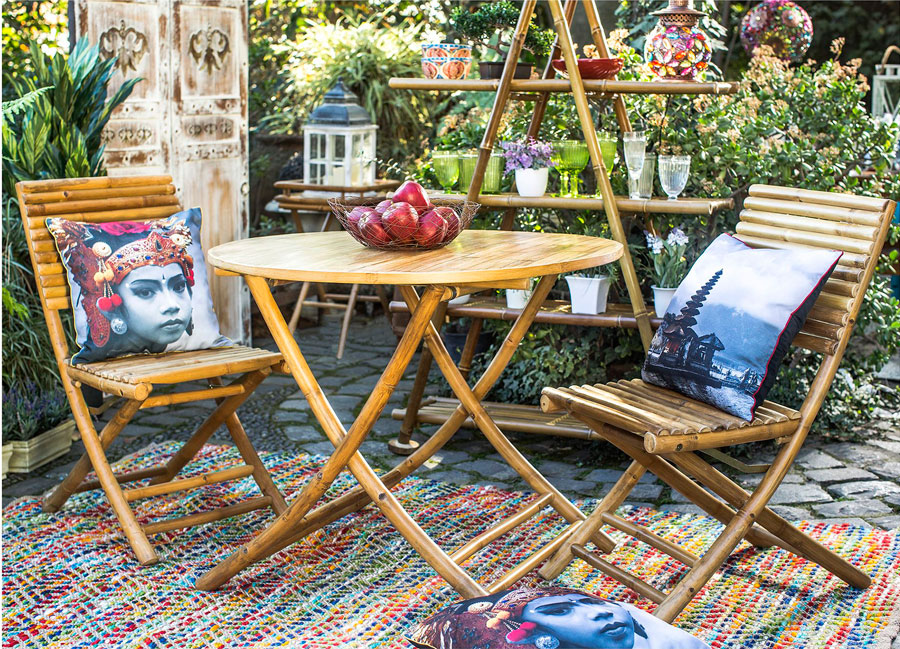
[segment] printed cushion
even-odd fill
[[[809,249],[780,250],[751,248],[732,236],[724,234],[717,237],[697,260],[673,296],[663,320],[653,339],[642,370],[642,380],[674,390],[749,421],[753,419],[756,407],[765,400],[783,358],[842,253],[838,251]]]
[[[484,597],[465,600],[444,608],[417,626],[408,638],[413,645],[422,649],[567,649],[572,648],[595,649],[710,649],[706,643],[634,606],[597,597],[575,589],[549,586],[542,588],[525,588],[503,591]]]
[[[209,292],[206,265],[200,242],[201,213],[198,207],[162,219],[147,221],[87,223],[49,217],[46,221],[67,271],[76,328],[76,339],[80,349],[73,357],[73,363],[87,363],[135,353],[196,350],[231,345],[231,341],[221,335]]]

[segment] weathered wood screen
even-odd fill
[[[248,221],[247,57],[248,47],[246,0],[78,0],[74,3],[76,36],[86,35],[92,44],[98,44],[103,57],[118,56],[112,91],[126,78],[143,77],[128,100],[114,114],[104,134],[109,175],[143,173],[172,173],[184,207],[201,206],[204,220],[203,249],[247,235]],[[237,341],[249,342],[249,294],[239,279],[209,276],[214,302],[223,333]]]

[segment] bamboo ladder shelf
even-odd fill
[[[634,200],[614,195],[601,155],[587,96],[612,101],[619,129],[623,132],[633,131],[622,95],[629,94],[725,95],[735,93],[739,87],[738,83],[716,82],[583,80],[577,67],[577,59],[569,29],[578,0],[548,0],[557,37],[541,79],[515,80],[513,75],[537,1],[526,0],[523,4],[501,78],[497,80],[434,80],[414,78],[391,78],[389,86],[395,89],[495,92],[495,98],[479,151],[478,160],[466,198],[487,208],[505,208],[501,229],[512,230],[517,207],[604,210],[614,239],[625,245],[625,252],[620,262],[631,305],[610,305],[607,313],[596,316],[578,316],[566,311],[565,303],[545,303],[535,321],[588,326],[634,327],[639,330],[644,348],[648,350],[656,321],[649,316],[629,250],[620,212],[635,214],[673,213],[689,215],[708,215],[734,206],[729,199]],[[597,183],[599,197],[521,197],[516,194],[481,195],[481,186],[506,104],[510,99],[535,101],[535,108],[527,135],[537,138],[551,93],[572,93]],[[403,455],[411,454],[419,445],[410,436],[418,423],[443,423],[458,403],[453,400],[432,399],[423,404],[424,389],[433,359],[427,349],[423,349],[407,408],[393,410],[392,417],[404,420],[400,435],[387,444],[392,452]],[[569,416],[547,416],[534,406],[484,403],[488,411],[509,430],[591,438],[591,431]],[[438,315],[442,321],[446,315],[473,318],[461,356],[460,369],[465,377],[468,373],[483,319],[510,319],[516,312],[489,301],[478,300],[469,304],[449,307]],[[601,57],[609,58],[610,54],[594,0],[581,0],[591,31],[593,43]],[[568,79],[557,79],[549,60],[564,57]],[[390,307],[396,311],[407,310],[404,303],[393,302]],[[447,194],[445,198],[464,198]]]

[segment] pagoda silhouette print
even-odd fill
[[[700,336],[692,327],[698,323],[696,317],[723,272],[721,268],[689,299],[678,315],[667,312],[651,344],[645,365],[646,369],[676,378],[681,377],[714,388],[722,388],[722,381],[710,375],[715,353],[726,348],[716,333],[710,333]]]

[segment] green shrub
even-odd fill
[[[83,40],[78,42],[70,55],[46,53],[34,43],[30,47],[29,72],[15,79],[6,79],[13,98],[3,106],[3,202],[2,221],[3,243],[3,391],[18,389],[21,393],[25,384],[34,384],[38,390],[59,390],[57,370],[37,291],[15,194],[15,183],[24,180],[104,175],[101,133],[113,109],[126,99],[137,80],[126,81],[112,97],[107,97],[107,87],[116,59],[102,60],[97,49]],[[72,321],[64,314],[68,325]]]

